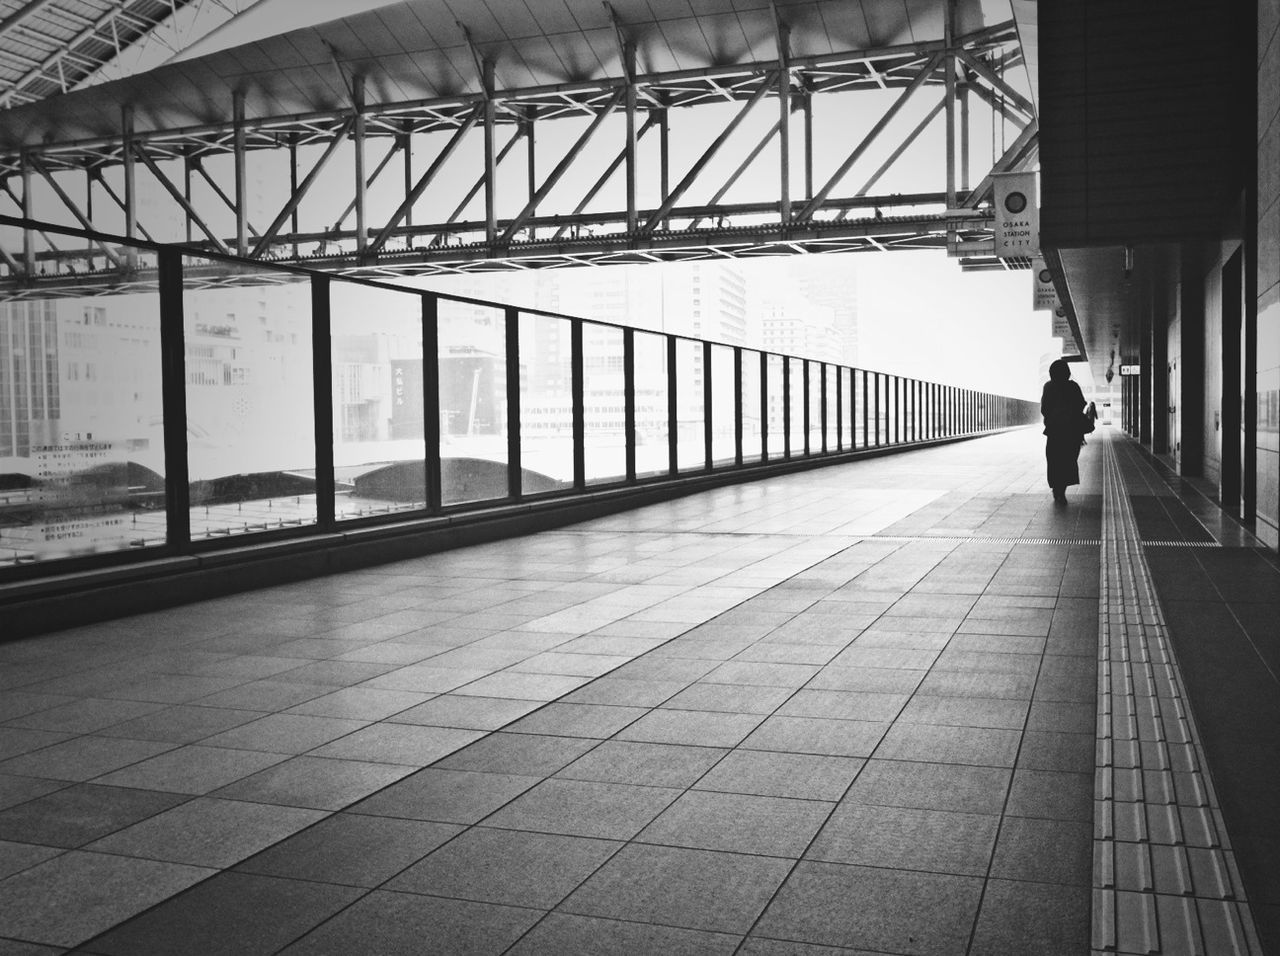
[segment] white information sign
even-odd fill
[[[1052,275],[1043,258],[1037,257],[1032,259],[1033,285],[1033,311],[1054,311],[1058,306],[1058,300],[1057,293],[1052,280]]]
[[[1039,226],[1036,173],[1031,172],[993,174],[995,207],[995,255],[1004,258],[1030,257],[1039,254]]]

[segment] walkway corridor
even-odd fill
[[[1205,709],[1166,660],[1192,635],[1200,610],[1162,614],[1193,586],[1198,608],[1220,606],[1264,659],[1262,622],[1280,606],[1280,572],[1240,531],[1199,523],[1127,440],[1101,430],[1082,452],[1082,484],[1057,508],[1043,482],[1042,438],[1032,429],[730,487],[556,531],[0,645],[0,954],[334,954],[913,954],[1262,953],[1193,721],[1200,719],[1210,767],[1221,739],[1236,763],[1255,757],[1222,726],[1249,716]],[[1252,839],[1280,846],[1262,789],[1231,798]],[[1280,898],[1270,853],[1245,876],[1270,895],[1255,907],[1261,927]],[[1227,594],[1219,573],[1190,555],[1234,554],[1231,573],[1252,585]],[[1275,670],[1232,658],[1271,703]]]

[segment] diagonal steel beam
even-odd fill
[[[1033,104],[997,74],[986,64],[967,50],[959,49],[957,53],[974,72],[988,83],[998,90],[1021,110],[1029,116],[1036,116]]]
[[[799,212],[797,219],[803,221],[812,218],[814,212],[819,208],[839,182],[872,144],[903,107],[934,71],[944,55],[936,52],[925,65],[858,145],[850,154],[827,182]]]
[[[1011,170],[1018,161],[1037,141],[1038,133],[1038,123],[1034,119],[1020,134],[993,166],[991,170],[971,192],[962,205],[968,208],[975,208],[993,189],[993,175]]]
[[[875,184],[914,142],[930,124],[945,108],[945,101],[940,101],[921,121],[908,135],[854,195],[860,197],[867,195]],[[841,221],[848,217],[849,209],[844,209],[835,217],[836,221]]]
[[[345,121],[332,137],[328,145],[311,170],[299,185],[298,189],[289,199],[252,250],[250,257],[257,258],[264,252],[305,196],[324,168],[355,125],[356,121],[354,116]]]
[[[127,210],[124,201],[105,179],[100,169],[92,169],[90,175],[122,211]],[[143,224],[138,222],[138,231],[142,237],[148,241],[154,241],[152,236]]]
[[[185,196],[163,172],[150,156],[145,151],[141,145],[135,142],[133,148],[135,153],[155,178],[169,193],[187,215],[189,221],[194,223],[206,236],[220,253],[231,255],[230,250],[225,244],[209,227],[204,220],[191,205]]]
[[[365,182],[365,188],[372,187],[386,167],[403,146],[403,140],[399,137],[395,137],[391,148],[375,168]],[[352,198],[335,223],[335,231],[341,228],[346,220],[357,207],[357,200]]]
[[[505,245],[527,220],[537,206],[560,180],[590,141],[603,122],[622,101],[625,95],[625,89],[618,89],[604,107],[595,116],[587,128],[558,164],[521,211],[504,230],[498,242]]]
[[[708,205],[715,206],[742,175],[755,159],[775,136],[785,128],[783,122],[780,118],[766,133],[746,156],[721,187],[709,200]],[[701,221],[701,217],[691,222],[689,228],[696,228]],[[781,206],[784,210],[788,209],[788,204],[784,202]]]
[[[771,89],[776,79],[776,72],[770,72],[733,118],[693,165],[678,185],[667,195],[662,204],[646,221],[640,231],[644,233],[652,232],[658,223],[662,221],[696,179],[703,169],[718,152],[736,129],[750,112]]]
[[[454,223],[465,208],[485,184],[487,179],[487,173],[482,173],[444,223],[446,225]],[[494,165],[497,168],[513,148],[528,133],[528,128],[524,123],[516,126],[514,134],[498,153],[495,158]]]
[[[625,145],[592,186],[574,208],[569,216],[577,216],[599,192],[623,162],[628,158],[629,150]],[[655,115],[650,114],[645,123],[640,126],[634,139],[638,142],[648,130],[658,125],[659,121]],[[557,240],[563,237],[570,227],[570,223],[560,226],[553,235],[552,239]],[[628,209],[628,226],[631,222],[631,208],[629,204]]]
[[[13,276],[21,276],[25,274],[23,267],[17,261],[1,244],[0,247],[0,257],[9,268]]]
[[[192,163],[192,167],[203,179],[230,210],[235,214],[236,210],[235,203],[210,175],[198,159]],[[245,224],[249,233],[256,238],[260,235],[254,226],[246,219]],[[102,181],[101,176],[98,181]]]
[[[93,225],[62,187],[35,156],[30,156],[29,161],[31,165],[46,181],[62,201],[67,208],[86,230],[93,231]],[[95,242],[101,248],[106,257],[118,268],[123,268],[124,264],[123,260],[107,246],[100,241]]]
[[[367,253],[375,256],[381,249],[389,237],[431,182],[444,164],[451,156],[467,133],[471,130],[484,114],[486,106],[486,102],[479,102],[469,113],[423,175],[418,181],[368,248]]]

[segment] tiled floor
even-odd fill
[[[724,489],[556,531],[0,646],[0,954],[302,953],[1009,954],[1088,952],[1090,946],[1103,441],[1091,438],[1069,506],[1057,509],[1043,486],[1042,438],[1031,430]]]

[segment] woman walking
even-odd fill
[[[1047,480],[1057,502],[1066,502],[1065,488],[1079,483],[1078,458],[1083,436],[1082,419],[1086,403],[1078,384],[1072,381],[1069,365],[1064,359],[1058,359],[1049,366],[1050,380],[1045,383],[1042,394],[1041,409],[1046,440]]]

